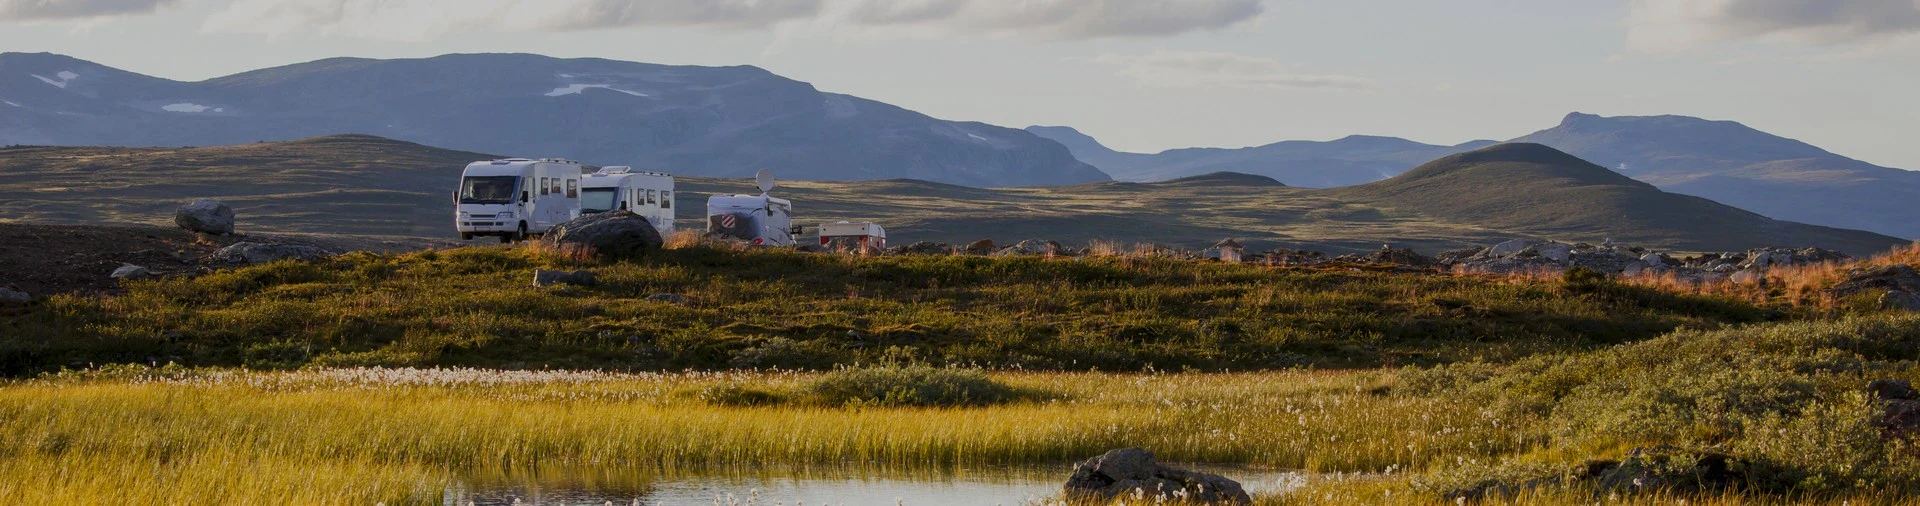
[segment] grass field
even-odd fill
[[[1764,305],[1733,296],[1676,293],[1625,284],[1571,285],[1560,281],[1378,272],[1359,268],[1291,269],[1131,257],[1065,259],[946,256],[861,257],[694,247],[670,250],[634,262],[586,263],[531,249],[475,248],[394,255],[352,254],[317,263],[281,263],[192,277],[128,283],[120,296],[54,296],[0,322],[0,372],[16,375],[112,363],[289,368],[309,366],[461,366],[635,370],[818,369],[895,359],[1031,370],[1254,370],[1302,366],[1351,367],[1510,359],[1546,351],[1574,350],[1653,337],[1677,329],[1819,316],[1813,308]],[[600,282],[594,287],[531,288],[533,269],[593,269]],[[684,295],[690,305],[648,300],[658,292]]]

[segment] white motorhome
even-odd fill
[[[857,251],[882,250],[886,248],[886,233],[883,227],[873,222],[858,222],[841,221],[834,223],[822,223],[818,228],[820,246],[849,249]]]
[[[471,163],[465,169],[455,196],[457,211],[456,226],[462,240],[486,236],[497,236],[504,243],[546,233],[552,227],[579,215],[579,192],[582,169],[578,162],[560,159],[533,159],[515,158]]]
[[[772,197],[767,193],[775,186],[772,175],[764,169],[757,174],[757,183],[763,193],[759,195],[714,195],[709,198],[707,206],[707,231],[709,235],[727,237],[746,241],[753,245],[770,246],[793,246],[798,232],[793,226],[791,218],[792,204],[789,200]]]
[[[618,210],[625,210],[646,218],[664,238],[674,233],[674,177],[668,174],[633,170],[624,166],[608,166],[584,177],[581,183],[580,206],[582,215]]]

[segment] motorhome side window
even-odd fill
[[[648,189],[646,198],[648,204],[658,204],[656,190]]]
[[[542,177],[544,178],[540,178],[540,190],[539,188],[540,195],[549,195],[549,178]]]
[[[663,209],[672,207],[672,200],[671,191],[661,191],[660,195],[660,204]]]
[[[552,194],[558,195],[562,193],[561,184],[561,178],[552,178],[549,183]]]
[[[578,180],[570,178],[566,180],[566,194],[567,198],[578,198]]]

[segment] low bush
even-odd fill
[[[845,368],[829,372],[807,383],[801,388],[800,399],[811,404],[834,406],[893,406],[938,407],[979,406],[1005,403],[1020,397],[1015,389],[991,378],[983,371],[976,369],[948,368],[923,365],[888,365],[875,367]]]

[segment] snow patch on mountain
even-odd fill
[[[562,87],[556,88],[544,95],[550,97],[555,97],[578,94],[589,88],[596,88],[619,92],[638,97],[648,97],[649,95],[643,93],[615,88],[611,85],[601,84],[573,84]]]
[[[73,81],[77,79],[79,75],[70,71],[62,71],[56,74],[57,79],[50,78],[36,74],[31,76],[53,86],[64,89]]]
[[[21,108],[25,108],[22,105],[11,101],[0,101],[0,103],[4,103],[6,105]]]
[[[976,134],[968,133],[967,135],[971,138],[983,142],[988,142],[991,141],[987,138]]]
[[[169,112],[186,113],[202,113],[210,111],[217,113],[225,112],[223,108],[213,107],[192,103],[176,103],[163,106],[162,109]]]

